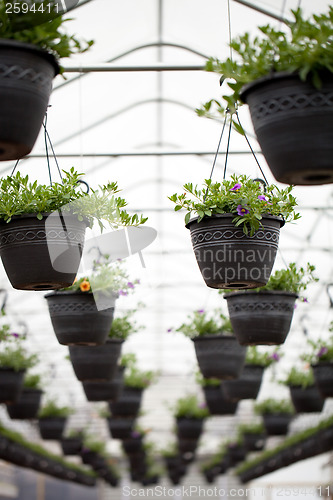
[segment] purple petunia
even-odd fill
[[[207,403],[203,402],[199,404],[199,408],[204,409],[208,406],[205,404]]]
[[[275,352],[271,355],[271,359],[275,361],[279,361],[280,359],[280,357],[278,353],[276,352]]]
[[[320,357],[327,353],[328,351],[327,347],[321,347],[316,356],[319,358]]]
[[[237,207],[237,211],[238,215],[245,215],[249,213],[249,210],[245,207],[241,206],[243,205],[238,205]]]
[[[205,312],[205,310],[203,309],[201,309],[197,311],[199,314],[204,314]]]
[[[237,183],[231,188],[230,187],[230,191],[236,191],[240,189],[241,188],[241,184]]]
[[[127,296],[128,294],[129,293],[123,290],[120,290],[119,293],[120,296]]]
[[[173,328],[168,328],[167,331],[168,333],[173,331]]]
[[[267,201],[265,196],[263,195],[258,195],[258,200],[265,201]]]
[[[129,288],[133,289],[134,288],[134,284],[132,282],[128,282],[127,285]]]
[[[17,333],[11,333],[12,336],[16,338],[19,338],[21,336]]]

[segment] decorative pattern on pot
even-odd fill
[[[142,401],[143,390],[138,388],[129,387],[125,385],[118,399],[114,402],[109,403],[109,407],[112,414],[113,415],[131,416],[136,417],[139,413]]]
[[[17,401],[22,391],[23,387],[23,383],[24,371],[16,371],[10,368],[0,367],[0,403],[10,404]]]
[[[10,40],[0,39],[0,46],[1,51],[0,64],[0,161],[18,159],[30,153],[34,145],[42,125],[52,88],[52,80],[59,72],[59,67],[52,55],[32,45]]]
[[[312,365],[313,374],[314,374],[315,383],[320,393],[323,398],[329,397],[333,397],[333,363],[329,362],[319,362],[318,364]]]
[[[40,405],[43,392],[38,389],[34,389],[24,388],[21,393],[18,399],[13,403],[7,405],[7,412],[11,419],[17,419],[21,420],[26,419],[32,419],[36,418]]]
[[[207,335],[199,337],[193,339],[196,354],[199,366],[202,373],[205,378],[232,379],[239,376],[244,365],[246,352],[246,347],[240,346],[235,337],[228,335],[218,334],[220,335]]]
[[[7,275],[13,288],[24,290],[43,290],[65,288],[73,283],[79,267],[84,244],[85,232],[87,224],[78,220],[75,216],[71,217],[66,215],[66,226],[61,217],[52,214],[45,214],[41,220],[37,219],[37,214],[27,214],[20,216],[14,216],[9,223],[0,220],[0,255]],[[54,247],[58,256],[55,261],[51,260],[50,253]]]
[[[320,74],[322,84],[320,88],[316,88],[309,82],[301,81],[297,75],[288,73],[277,73],[257,80],[244,86],[241,93],[241,99],[248,104],[255,132],[263,154],[275,178],[280,182],[297,185],[309,185],[333,183],[333,133],[331,125],[333,120],[333,75],[327,71]]]
[[[198,218],[192,218],[186,226],[190,230],[193,249],[201,272],[207,286],[214,288],[255,288],[265,285],[269,279],[276,256],[279,240],[280,228],[283,224],[283,219],[273,216],[264,216],[261,221],[262,227],[251,236],[245,234],[242,227],[236,227],[232,221],[236,217],[231,214],[216,214],[197,222]]]
[[[239,378],[233,380],[227,381],[222,382],[222,390],[225,396],[229,400],[234,401],[238,401],[244,399],[256,399],[258,395],[261,386],[264,369],[263,367],[251,364],[245,364]]]
[[[220,386],[204,386],[203,389],[207,406],[211,415],[234,415],[237,409],[238,401],[234,402],[229,400],[225,397],[220,384]]]
[[[90,381],[109,381],[116,375],[118,360],[121,352],[121,348],[123,341],[119,339],[108,339],[105,344],[98,346],[69,346],[69,351],[70,359],[76,376],[81,382]]]
[[[100,310],[97,307],[93,293],[85,294],[80,292],[66,291],[57,291],[46,295],[50,316],[55,333],[60,344],[65,345],[89,345],[91,346],[104,344],[108,336],[112,323],[114,312],[115,302],[117,295],[113,294],[106,297],[109,308]]]
[[[288,428],[291,421],[293,417],[289,414],[284,414],[263,414],[263,420],[264,426],[267,434],[276,436],[279,435],[286,435],[288,432]]]
[[[297,413],[302,413],[321,412],[325,402],[325,399],[321,396],[317,387],[315,386],[311,386],[303,388],[302,386],[290,386],[290,393],[291,399]]]
[[[278,345],[283,344],[289,332],[294,311],[295,302],[297,295],[289,292],[271,291],[257,292],[234,292],[223,295],[227,301],[230,318],[234,333],[238,341],[242,345]]]
[[[47,417],[43,418],[39,418],[38,423],[40,432],[42,439],[47,440],[60,440],[64,431],[67,420],[67,417]]]

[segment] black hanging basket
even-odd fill
[[[46,295],[50,315],[54,331],[60,344],[65,345],[87,345],[91,346],[104,344],[107,339],[113,319],[115,303],[117,295],[113,294],[105,297],[107,308],[99,310],[93,293],[74,291],[56,291]]]
[[[125,385],[123,388],[119,397],[116,401],[109,403],[110,410],[113,416],[118,416],[129,416],[136,417],[139,413],[142,401],[143,393],[143,389],[136,388],[130,387]]]
[[[176,419],[177,434],[178,438],[185,439],[191,439],[198,440],[201,435],[203,431],[204,419],[200,419],[190,418],[181,417]]]
[[[321,396],[317,387],[315,385],[304,388],[301,386],[290,386],[290,394],[293,405],[297,413],[304,413],[321,412],[325,402],[325,399]]]
[[[0,254],[6,273],[13,288],[24,290],[40,290],[57,289],[67,287],[73,283],[79,267],[84,244],[87,222],[81,221],[75,216],[58,217],[57,213],[44,214],[41,220],[37,219],[37,214],[26,214],[19,216],[14,216],[9,223],[0,220]]]
[[[227,301],[230,318],[234,333],[238,341],[242,345],[278,345],[283,344],[289,332],[294,311],[295,302],[297,295],[291,292],[271,291],[264,291],[255,292],[234,292],[223,295]]]
[[[0,367],[0,403],[10,404],[16,402],[19,398],[23,388],[23,383],[24,371],[16,371],[13,369],[4,367]]]
[[[263,433],[258,433],[244,432],[242,435],[244,445],[248,452],[253,451],[259,451],[263,450],[264,447],[266,442],[266,435]]]
[[[46,417],[44,418],[39,418],[38,423],[40,432],[42,439],[47,440],[61,440],[63,432],[67,421],[67,417]]]
[[[123,440],[130,438],[135,424],[135,417],[115,416],[107,418],[110,434],[114,439],[118,439]]]
[[[83,444],[82,439],[78,437],[66,438],[62,437],[60,441],[61,447],[64,455],[67,456],[71,456],[80,455],[82,448]]]
[[[232,379],[239,376],[244,365],[246,352],[246,348],[239,345],[236,338],[230,335],[217,334],[211,335],[200,336],[193,339],[196,354],[200,370],[205,378]]]
[[[247,452],[247,450],[244,444],[240,444],[236,443],[238,444],[229,444],[227,454],[228,452],[229,462],[230,466],[232,467],[243,461],[245,459]]]
[[[0,46],[0,161],[18,159],[30,153],[38,136],[44,118],[52,88],[52,80],[59,72],[59,67],[53,55],[46,52],[33,45],[12,40],[0,39]]]
[[[77,379],[82,382],[89,381],[110,381],[116,374],[118,365],[117,365],[119,357],[121,353],[121,347],[124,340],[116,339],[108,339],[104,345],[94,346],[69,346],[69,353],[71,362]]]
[[[92,402],[101,401],[113,401],[117,400],[122,390],[123,383],[124,367],[118,367],[115,377],[109,381],[99,382],[82,382],[82,384],[87,400]]]
[[[239,378],[232,380],[227,380],[222,383],[222,389],[226,398],[232,401],[237,401],[245,399],[256,399],[258,395],[261,386],[264,370],[262,366],[250,364],[245,364]]]
[[[28,419],[32,419],[36,418],[40,405],[43,392],[42,390],[36,389],[24,388],[16,402],[7,405],[7,411],[11,419],[16,419],[21,420]]]
[[[312,366],[313,373],[314,375],[315,383],[320,393],[323,398],[333,397],[333,362],[320,362],[317,364]]]
[[[333,75],[328,71],[320,74],[322,84],[320,88],[316,88],[309,82],[302,82],[297,74],[292,74],[283,72],[269,75],[244,86],[240,95],[242,100],[248,104],[254,129],[263,154],[275,178],[280,182],[297,185],[309,185],[333,183],[333,132],[332,128],[333,116]]]
[[[288,432],[288,427],[292,420],[293,416],[289,414],[282,413],[278,414],[263,414],[263,422],[267,435],[271,436],[272,435],[276,436],[279,435],[286,435]]]
[[[238,402],[234,402],[227,400],[222,390],[221,385],[217,386],[204,386],[203,389],[206,402],[208,408],[211,415],[234,415],[237,409]]]
[[[199,223],[197,217],[190,220],[186,227],[190,230],[193,249],[200,270],[207,286],[220,289],[229,288],[243,289],[260,287],[266,284],[270,276],[277,252],[280,230],[284,222],[280,217],[272,216],[264,216],[261,222],[262,226],[257,230],[253,236],[246,235],[241,227],[236,227],[232,221],[236,216],[232,214],[218,214],[208,217],[204,217]]]

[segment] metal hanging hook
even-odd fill
[[[263,191],[266,192],[267,185],[265,181],[266,180],[264,180],[260,178],[257,178],[253,179],[253,182],[257,182],[256,181],[262,184],[263,188]]]
[[[327,284],[326,288],[326,292],[328,296],[330,305],[328,306],[331,308],[333,308],[333,295],[331,291],[329,290],[333,287],[333,283],[328,283],[330,284]]]
[[[85,181],[80,179],[78,181],[77,179],[77,184],[83,184],[85,185],[87,190],[86,189],[86,194],[88,194],[90,190],[89,184]]]

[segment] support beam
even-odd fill
[[[217,151],[155,151],[151,152],[122,152],[100,153],[56,153],[57,158],[75,158],[82,157],[86,158],[103,157],[107,158],[108,157],[112,158],[123,157],[146,157],[153,156],[157,157],[164,156],[204,156],[215,155]],[[45,153],[36,153],[25,157],[21,159],[21,161],[32,158],[45,158]],[[248,155],[253,154],[249,151],[229,151],[228,155]],[[261,151],[255,151],[255,154],[262,154]],[[223,155],[226,153],[222,151],[217,154]]]
[[[80,73],[103,72],[148,72],[171,71],[204,71],[204,64],[174,64],[158,63],[138,65],[133,65],[129,66],[125,65],[117,65],[110,63],[103,63],[101,64],[88,65],[78,66],[65,66],[63,72],[66,73]]]
[[[286,24],[290,21],[286,18],[276,14],[264,8],[254,4],[254,3],[247,0],[233,0],[236,2],[247,7],[270,17]]]

